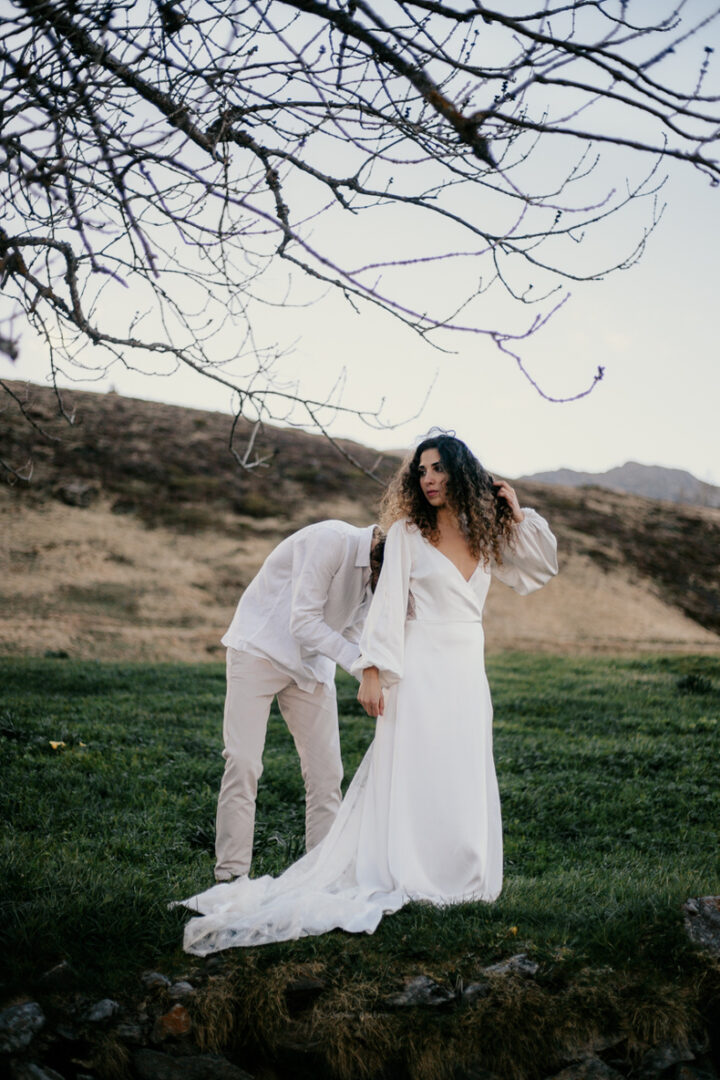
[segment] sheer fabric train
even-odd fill
[[[320,934],[335,928],[372,934],[384,914],[394,912],[411,900],[426,900],[439,905],[468,900],[492,901],[502,886],[502,827],[492,748],[492,707],[484,664],[483,608],[492,576],[524,595],[542,586],[557,570],[555,539],[543,517],[526,508],[524,520],[516,525],[516,543],[503,554],[503,565],[478,566],[469,580],[409,522],[396,522],[388,532],[383,569],[362,636],[357,672],[370,665],[379,667],[385,695],[385,714],[378,719],[375,737],[351,783],[332,829],[318,846],[276,878],[245,879],[218,885],[181,903],[199,914],[185,926],[185,950],[201,956],[235,946],[250,946]]]

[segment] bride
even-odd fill
[[[492,748],[492,707],[484,666],[483,605],[493,576],[524,595],[540,587],[557,572],[556,542],[545,520],[533,510],[520,508],[515,492],[506,482],[494,482],[461,440],[443,433],[423,440],[397,473],[384,496],[383,525],[388,528],[383,568],[367,617],[355,671],[361,681],[358,698],[368,714],[377,718],[376,735],[350,785],[332,829],[321,843],[277,878],[241,879],[214,887],[181,903],[200,914],[186,925],[184,947],[201,956],[233,946],[249,946],[319,934],[335,928],[372,933],[384,915],[415,899],[440,905],[469,900],[492,901],[502,886],[502,827]]]

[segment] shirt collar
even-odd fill
[[[376,526],[373,524],[365,528],[359,530],[359,534],[355,566],[358,567],[369,567],[370,563],[370,550],[374,530]]]

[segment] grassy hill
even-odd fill
[[[144,524],[196,529],[225,528],[223,511],[253,518],[292,517],[314,501],[326,501],[337,495],[369,504],[379,488],[341,456],[326,440],[298,430],[267,426],[254,442],[259,458],[269,458],[266,465],[249,472],[237,466],[228,448],[233,418],[226,415],[127,398],[112,393],[62,392],[66,410],[75,418],[72,426],[60,416],[52,389],[17,382],[7,384],[23,402],[27,417],[15,403],[7,402],[0,433],[0,457],[17,468],[32,459],[32,482],[23,489],[31,503],[53,498],[75,505],[91,505],[102,496],[116,513],[134,513]],[[342,439],[339,443],[369,469],[379,457],[377,452]],[[242,453],[251,425],[239,423],[233,444]],[[392,457],[383,468],[388,476],[398,461]]]
[[[65,404],[76,420],[71,426],[61,418],[51,389],[9,382],[24,411],[8,397],[0,428],[0,457],[17,468],[33,461],[33,476],[27,484],[5,476],[0,495],[3,524],[0,651],[17,654],[65,652],[77,658],[203,660],[219,655],[219,640],[243,588],[270,549],[291,530],[325,517],[339,517],[361,525],[373,520],[381,488],[342,457],[325,439],[296,430],[267,427],[256,441],[259,454],[270,458],[267,465],[250,473],[239,468],[228,449],[231,421],[228,416],[116,396],[70,391]],[[616,492],[518,482],[521,500],[547,516],[559,538],[561,574],[549,587],[526,599],[497,586],[491,593],[487,611],[489,649],[513,647],[559,651],[720,651],[720,510],[676,505]],[[351,453],[369,468],[378,460],[375,450],[344,442]],[[388,477],[399,460],[388,453],[377,470]]]

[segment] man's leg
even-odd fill
[[[228,880],[235,876],[248,873],[251,862],[257,788],[262,769],[262,757],[270,708],[274,697],[287,683],[287,677],[275,669],[271,663],[254,655],[229,648],[227,652],[227,686],[223,729],[225,768],[218,801],[216,821],[216,860],[215,875],[218,880]]]
[[[293,736],[300,760],[306,791],[306,846],[308,850],[317,845],[328,832],[334,820],[341,802],[341,782],[343,774],[340,746],[335,688],[319,684],[314,693],[305,692],[292,683],[278,694],[278,703],[284,719]]]

